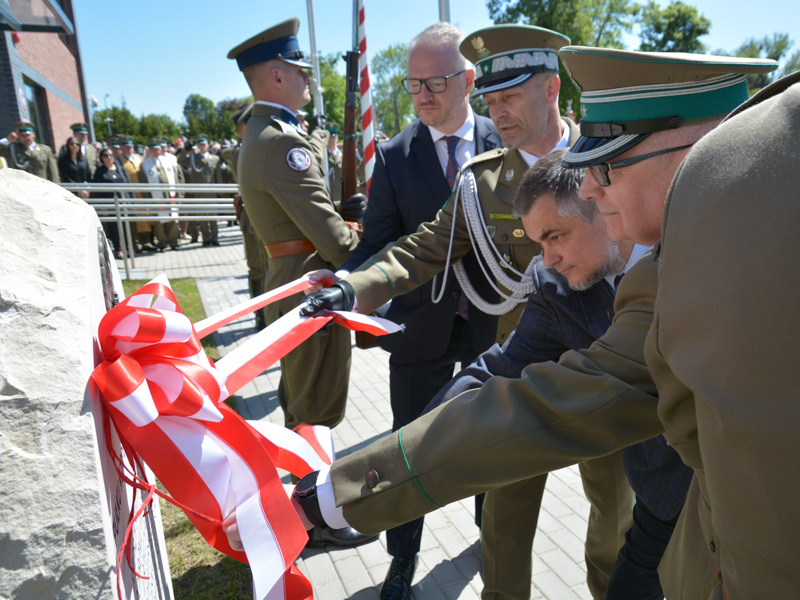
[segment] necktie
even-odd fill
[[[448,161],[446,171],[446,178],[448,186],[452,191],[459,168],[459,166],[456,155],[456,149],[461,139],[457,136],[446,136],[442,138],[446,141],[448,150]],[[457,306],[457,313],[467,321],[469,317],[469,301],[463,290],[460,290]]]
[[[454,186],[456,176],[459,169],[459,165],[456,156],[456,148],[461,139],[457,136],[446,136],[442,138],[446,141],[448,150],[448,161],[446,171],[446,178],[449,188],[452,190]]]
[[[614,284],[615,290],[618,289],[620,282],[624,275],[624,273],[620,273],[622,274],[617,275],[614,280]]]

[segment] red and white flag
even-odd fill
[[[181,507],[209,544],[227,555],[250,564],[258,600],[305,600],[313,597],[310,584],[293,564],[307,542],[307,535],[288,497],[292,487],[283,488],[278,468],[300,477],[332,463],[333,451],[329,428],[305,425],[292,432],[273,424],[245,421],[222,401],[330,321],[378,335],[395,332],[399,327],[390,322],[352,313],[324,312],[304,319],[293,310],[215,364],[204,354],[197,328],[207,335],[232,320],[276,300],[311,287],[313,283],[303,278],[194,325],[181,311],[165,276],[160,276],[109,311],[98,326],[98,340],[104,360],[91,375],[103,403],[105,428],[115,427],[130,463],[126,465],[108,444],[109,451],[124,481],[133,486],[159,495]],[[223,519],[235,509],[245,552],[233,551],[222,528]],[[167,497],[152,484],[136,475],[138,461],[144,460],[172,497]],[[121,563],[123,552],[129,555],[129,548],[123,547],[117,561]],[[126,540],[130,540],[133,521],[129,522]]]
[[[370,84],[365,23],[365,17],[364,0],[355,0],[357,4],[357,18],[358,26],[357,37],[359,52],[359,75],[361,101],[360,101],[362,121],[362,140],[364,151],[364,155],[366,186],[368,195],[375,162],[375,126]]]

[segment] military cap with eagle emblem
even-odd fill
[[[276,25],[252,37],[234,48],[228,53],[227,58],[236,60],[240,71],[244,71],[248,67],[270,60],[279,59],[291,64],[306,68],[312,68],[311,64],[306,61],[296,36],[300,25],[298,18],[292,18]]]
[[[579,168],[606,162],[633,147],[653,133],[721,118],[748,99],[746,74],[772,72],[779,64],[773,60],[680,53],[641,52],[577,46],[568,46],[560,50],[559,55],[568,73],[581,91],[581,137],[564,157],[564,166]]]
[[[537,73],[546,71],[558,74],[558,49],[571,43],[569,38],[551,30],[530,25],[498,25],[480,30],[468,35],[460,45],[460,53],[475,65],[475,90],[471,96],[475,96],[510,88],[523,84]]]

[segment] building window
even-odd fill
[[[29,119],[36,128],[37,138],[41,143],[51,143],[49,139],[49,130],[47,126],[44,96],[43,89],[26,79],[23,82],[25,99],[25,103]]]

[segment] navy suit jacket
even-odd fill
[[[445,386],[429,404],[425,412],[470,389],[479,388],[492,376],[519,378],[524,367],[532,363],[556,360],[566,351],[586,348],[605,333],[613,320],[615,291],[604,279],[582,293],[570,289],[566,278],[547,268],[541,262],[536,265],[533,275],[538,292],[529,298],[515,330],[502,346],[495,344]],[[625,471],[638,499],[642,501],[661,519],[668,520],[677,515],[684,501],[692,475],[692,470],[683,464],[675,450],[668,446],[663,435],[623,449]]]
[[[364,233],[358,246],[342,268],[352,271],[388,244],[415,232],[420,224],[432,221],[451,195],[428,127],[418,119],[391,140],[376,145],[376,161],[369,192],[368,207],[363,221]],[[451,269],[447,278],[447,287],[439,303],[433,304],[431,296],[433,282],[427,282],[411,292],[394,297],[384,317],[407,326],[405,332],[379,337],[378,344],[397,359],[416,362],[437,358],[445,352],[450,342],[460,288]],[[469,328],[475,348],[479,351],[488,347],[496,337],[497,317],[485,314],[470,304],[469,313]],[[477,154],[502,146],[502,141],[490,119],[475,115],[475,141]],[[482,275],[474,252],[470,252],[463,260],[471,281],[484,299],[495,299],[496,295]],[[440,292],[443,273],[436,278],[436,292]]]

